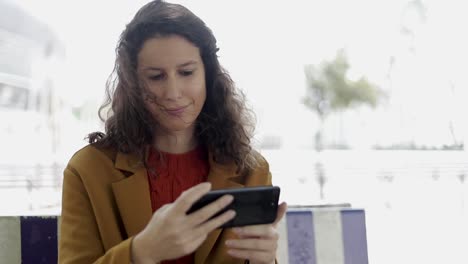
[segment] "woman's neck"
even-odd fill
[[[177,154],[181,153],[185,153],[193,149],[198,145],[198,141],[194,135],[193,130],[187,131],[178,131],[169,133],[165,132],[158,132],[155,138],[153,145],[157,150],[169,153]]]

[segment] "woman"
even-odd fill
[[[221,230],[217,228],[234,217],[235,212],[228,211],[210,220],[209,219],[233,200],[228,195],[187,216],[187,211],[193,203],[210,190],[248,186],[271,185],[271,177],[267,162],[257,153],[252,150],[250,144],[249,116],[241,93],[236,90],[230,78],[218,63],[216,41],[212,33],[201,20],[184,7],[155,0],[141,8],[122,34],[116,50],[117,56],[113,79],[107,86],[108,101],[100,110],[110,108],[105,122],[106,134],[98,132],[89,135],[90,144],[74,154],[64,172],[63,192],[58,263],[274,263],[278,237],[276,224],[286,212],[286,204],[280,204],[276,223]]]

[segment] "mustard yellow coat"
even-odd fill
[[[138,160],[133,156],[118,152],[104,151],[92,146],[87,146],[80,150],[72,157],[64,171],[61,220],[59,232],[59,263],[78,263],[82,264],[93,263],[130,263],[131,259],[130,250],[133,237],[143,229],[149,221],[152,215],[150,195],[146,169],[138,164]],[[259,165],[248,177],[241,177],[235,174],[236,169],[235,165],[221,165],[213,161],[210,154],[210,171],[207,180],[212,183],[212,189],[218,189],[249,186],[271,185],[271,176],[267,162],[260,155],[258,159]],[[195,264],[209,263],[218,264],[241,264],[245,261],[229,257],[224,241],[235,236],[229,229],[218,229],[213,231],[195,253]]]

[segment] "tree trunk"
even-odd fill
[[[325,175],[324,166],[321,160],[321,153],[323,149],[324,141],[323,133],[324,127],[324,120],[321,116],[318,129],[315,135],[315,149],[317,153],[317,159],[315,163],[315,171],[316,179],[320,189],[320,200],[325,200],[324,186],[325,185],[327,180]]]

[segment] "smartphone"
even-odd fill
[[[259,186],[257,187],[247,187],[231,189],[223,189],[211,191],[206,194],[200,199],[192,205],[192,207],[186,212],[189,214],[205,206],[226,194],[230,194],[234,197],[233,202],[212,217],[213,218],[231,209],[236,212],[236,216],[231,220],[222,225],[221,228],[236,227],[250,225],[267,224],[272,223],[276,220],[280,192],[280,188],[277,186]]]

